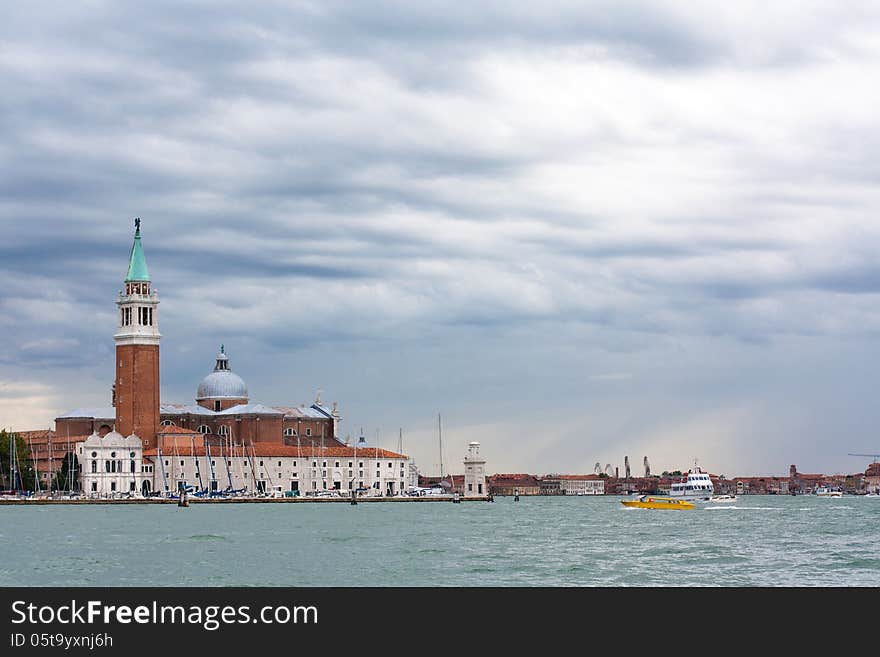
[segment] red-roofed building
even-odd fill
[[[865,492],[872,493],[880,493],[880,462],[873,462],[865,469],[864,484]]]
[[[374,495],[396,495],[406,489],[408,457],[385,449],[337,445],[325,447],[311,445],[299,447],[267,443],[260,443],[243,446],[216,440],[190,440],[190,435],[180,432],[170,432],[162,438],[170,438],[170,447],[144,450],[144,462],[153,476],[154,490],[174,492],[181,484],[192,486],[197,490],[240,490],[283,493],[291,490],[306,495],[325,490],[336,490],[346,493],[359,489],[369,490]]]
[[[514,474],[497,474],[490,476],[488,480],[489,494],[502,496],[517,495],[515,494],[527,496],[539,495],[541,491],[540,481],[535,475],[516,473]]]

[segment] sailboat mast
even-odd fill
[[[10,458],[9,464],[10,462],[9,487],[10,491],[14,490],[13,485],[14,487],[14,459],[14,439],[13,434],[10,430],[9,438],[10,446],[9,450]]]
[[[30,436],[29,435],[28,442],[29,450],[31,454],[32,464],[34,471],[34,492],[36,493],[41,492],[39,480],[39,474],[37,460],[33,448]]]
[[[206,459],[210,467],[210,474],[211,476],[210,489],[212,489],[208,492],[213,492],[216,485],[216,475],[213,461],[211,457],[209,441],[208,434],[204,434],[204,443],[206,454]]]
[[[161,451],[161,446],[157,444],[157,458],[159,462],[162,474],[163,482],[163,489],[166,494],[169,490],[164,461]]]
[[[229,436],[225,437],[221,437],[220,448],[220,453],[225,465],[228,479],[228,483],[230,491],[234,490],[233,482],[229,465],[230,464],[230,460],[227,455],[224,455],[224,450],[223,446],[225,442],[229,440]],[[231,435],[231,426],[230,428],[230,437]]]
[[[66,457],[68,465],[67,482],[68,486],[67,487],[69,493],[73,493],[74,489],[73,478],[73,466],[74,452],[71,451],[70,442],[69,427],[67,427],[67,436]]]
[[[50,498],[52,495],[52,482],[54,471],[54,460],[52,440],[52,433],[53,432],[49,431],[47,443],[48,444],[49,460],[49,465],[48,492]]]
[[[441,416],[438,412],[438,431],[439,441],[440,463],[440,475],[441,481],[444,475],[443,468],[443,458],[442,439],[442,435]]]

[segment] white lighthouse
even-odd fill
[[[468,448],[468,452],[464,459],[465,472],[464,479],[464,495],[467,497],[487,497],[488,493],[486,482],[485,465],[486,461],[480,454],[480,442],[470,442]]]

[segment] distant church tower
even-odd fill
[[[135,219],[136,228],[124,290],[120,291],[118,301],[118,329],[114,337],[116,345],[115,407],[116,411],[116,430],[124,436],[134,433],[142,440],[144,448],[154,447],[160,419],[160,402],[159,345],[161,337],[158,328],[157,306],[159,302],[156,292],[151,290],[151,283],[141,243],[140,228],[140,219]]]

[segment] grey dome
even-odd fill
[[[221,352],[218,356],[214,371],[205,377],[198,386],[196,400],[199,401],[207,399],[248,399],[248,389],[242,378],[230,370],[228,366],[228,359],[221,345]]]

